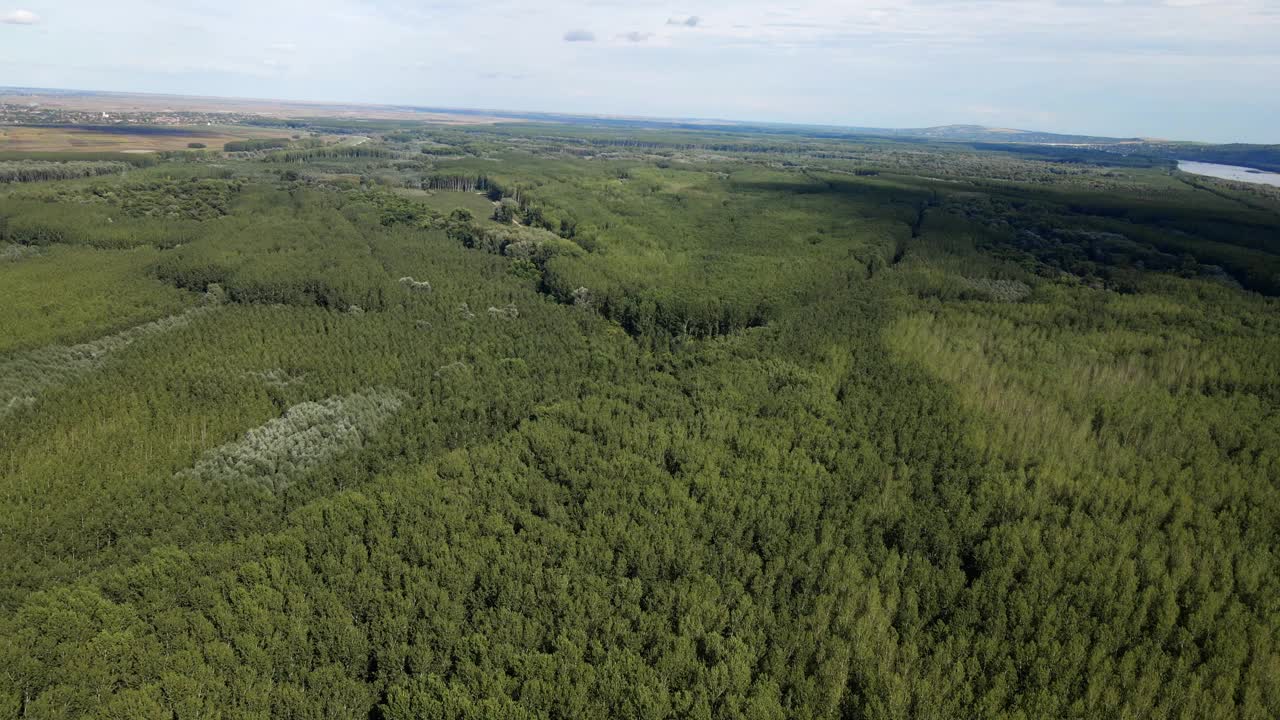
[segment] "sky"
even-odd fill
[[[688,4],[626,0],[544,0],[538,3],[491,0],[23,0],[0,0],[0,85],[430,106],[889,127],[972,124],[1125,137],[1280,143],[1280,0],[820,0],[798,3],[751,0],[688,0]]]

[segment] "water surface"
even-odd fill
[[[1235,181],[1268,185],[1280,187],[1280,174],[1262,171],[1251,168],[1183,160],[1178,160],[1178,168],[1184,172]]]

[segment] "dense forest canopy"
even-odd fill
[[[1181,174],[1168,162],[1100,153],[783,133],[528,124],[464,127],[316,118],[270,124],[334,136],[329,140],[256,140],[147,158],[12,157],[0,171],[0,597],[0,718],[94,717],[645,718],[1277,718],[1280,703],[1280,191]]]

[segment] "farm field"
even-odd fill
[[[212,149],[221,149],[226,142],[258,138],[277,137],[281,132],[264,129],[242,127],[143,127],[135,128],[112,126],[102,128],[90,127],[33,127],[0,125],[0,153],[54,153],[67,152],[90,153],[144,153],[187,150],[190,143],[201,143]]]
[[[171,114],[177,110],[190,113],[277,118],[314,118],[380,120],[396,120],[453,125],[486,125],[498,122],[497,118],[474,112],[460,113],[416,110],[387,106],[352,103],[296,102],[268,99],[206,97],[140,93],[90,92],[44,92],[0,87],[0,105],[38,106],[70,112]]]

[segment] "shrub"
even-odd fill
[[[316,402],[304,402],[289,408],[283,415],[247,432],[243,438],[209,451],[190,469],[179,475],[209,482],[251,484],[276,492],[281,491],[303,474],[331,461],[341,455],[361,448],[372,434],[398,411],[405,401],[402,394],[390,390],[373,390],[362,393],[332,397]]]

